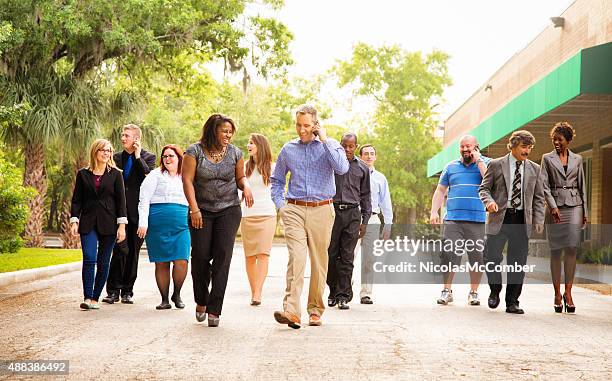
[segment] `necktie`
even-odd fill
[[[516,161],[516,167],[512,187],[511,208],[518,208],[521,204],[521,178],[520,167],[523,161]]]
[[[133,156],[131,155],[129,155],[127,160],[124,166],[123,171],[124,169],[123,174],[124,179],[126,182],[128,178],[133,164]]]

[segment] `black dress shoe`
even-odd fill
[[[373,303],[372,299],[368,296],[365,296],[361,298],[360,301],[361,304],[373,304]]]
[[[329,297],[331,298],[328,298],[328,307],[332,307],[336,306],[337,302],[338,302],[337,299],[333,298]]]
[[[134,304],[133,297],[134,296],[128,295],[122,295],[121,298],[121,303],[128,304]]]
[[[488,304],[489,308],[493,309],[497,308],[500,302],[499,294],[497,294],[491,293],[488,298]]]
[[[171,298],[172,302],[174,302],[176,308],[182,309],[186,306],[185,305],[180,296],[181,295],[173,295]]]
[[[340,299],[338,302],[338,308],[341,310],[348,310],[350,308],[347,301],[343,299]]]
[[[518,306],[513,304],[514,305],[511,305],[507,306],[506,311],[506,313],[519,314],[524,314],[524,313],[523,309],[519,308]]]
[[[119,295],[117,294],[109,294],[101,300],[104,302],[110,304],[114,304],[115,302],[119,302]]]

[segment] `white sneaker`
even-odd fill
[[[468,304],[472,306],[478,306],[480,305],[480,301],[478,295],[478,293],[474,291],[470,291],[469,295],[468,296]]]
[[[446,305],[449,303],[453,302],[453,297],[452,290],[446,288],[442,290],[440,298],[436,299],[438,304]]]

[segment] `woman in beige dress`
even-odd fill
[[[581,229],[587,222],[587,207],[586,188],[582,156],[571,152],[568,148],[575,135],[573,127],[568,122],[558,122],[552,129],[550,135],[555,150],[543,155],[541,165],[541,174],[548,212],[546,217],[548,238],[551,251],[551,275],[555,294],[554,301],[554,311],[561,314],[564,306],[567,313],[575,313],[575,307],[571,293],[576,266],[577,249],[581,239]],[[565,278],[565,290],[562,296],[560,289],[562,260],[562,253]]]
[[[271,197],[271,186],[270,179],[273,169],[271,147],[266,137],[260,134],[252,133],[247,146],[249,158],[245,165],[245,173],[249,182],[253,197],[253,206],[249,208],[243,203],[242,209],[241,232],[246,259],[246,269],[251,291],[251,305],[256,306],[261,304],[263,284],[267,275],[269,258],[276,226],[276,209]]]

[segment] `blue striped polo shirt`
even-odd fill
[[[447,206],[447,213],[444,220],[461,221],[480,222],[484,223],[486,220],[486,211],[479,197],[478,189],[482,181],[482,177],[476,163],[472,163],[467,166],[463,165],[461,159],[452,161],[446,165],[439,180],[439,184],[448,187]],[[491,159],[483,156],[481,157],[487,166]]]

